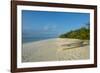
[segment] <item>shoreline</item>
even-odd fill
[[[82,40],[77,39],[61,38],[51,38],[49,39],[44,40],[33,42],[25,43],[23,44],[22,53],[22,62],[32,62],[47,61],[56,61],[71,60],[78,60],[85,59],[89,59],[89,44],[82,46],[75,47],[70,49],[67,48],[71,46],[73,45],[72,44],[73,43],[76,43],[82,41]],[[67,44],[71,44],[70,46]],[[65,46],[62,45],[66,44],[65,45]]]

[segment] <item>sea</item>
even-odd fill
[[[42,37],[40,36],[36,37],[32,36],[30,37],[22,37],[22,43],[26,43],[39,41],[49,39],[54,38],[58,38],[53,36],[51,37]]]

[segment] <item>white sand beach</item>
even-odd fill
[[[89,48],[89,44],[85,44],[88,42],[86,41],[82,42],[83,45],[82,46],[80,41],[81,41],[83,40],[75,39],[70,39],[66,38],[68,39],[60,38],[54,38],[52,39],[43,40],[39,41],[33,42],[23,44],[22,53],[22,62],[33,62],[48,61],[57,61],[72,60],[78,60],[89,59],[90,50]]]

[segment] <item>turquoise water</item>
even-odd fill
[[[22,39],[22,43],[34,42],[37,41],[44,40],[52,38],[57,38],[55,37],[44,37],[38,36],[40,37],[36,37],[32,36],[34,37],[23,37]]]

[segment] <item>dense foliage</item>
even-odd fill
[[[89,40],[90,36],[90,34],[89,23],[86,27],[82,27],[78,29],[70,31],[64,34],[60,35],[60,38],[71,38],[78,39]]]

